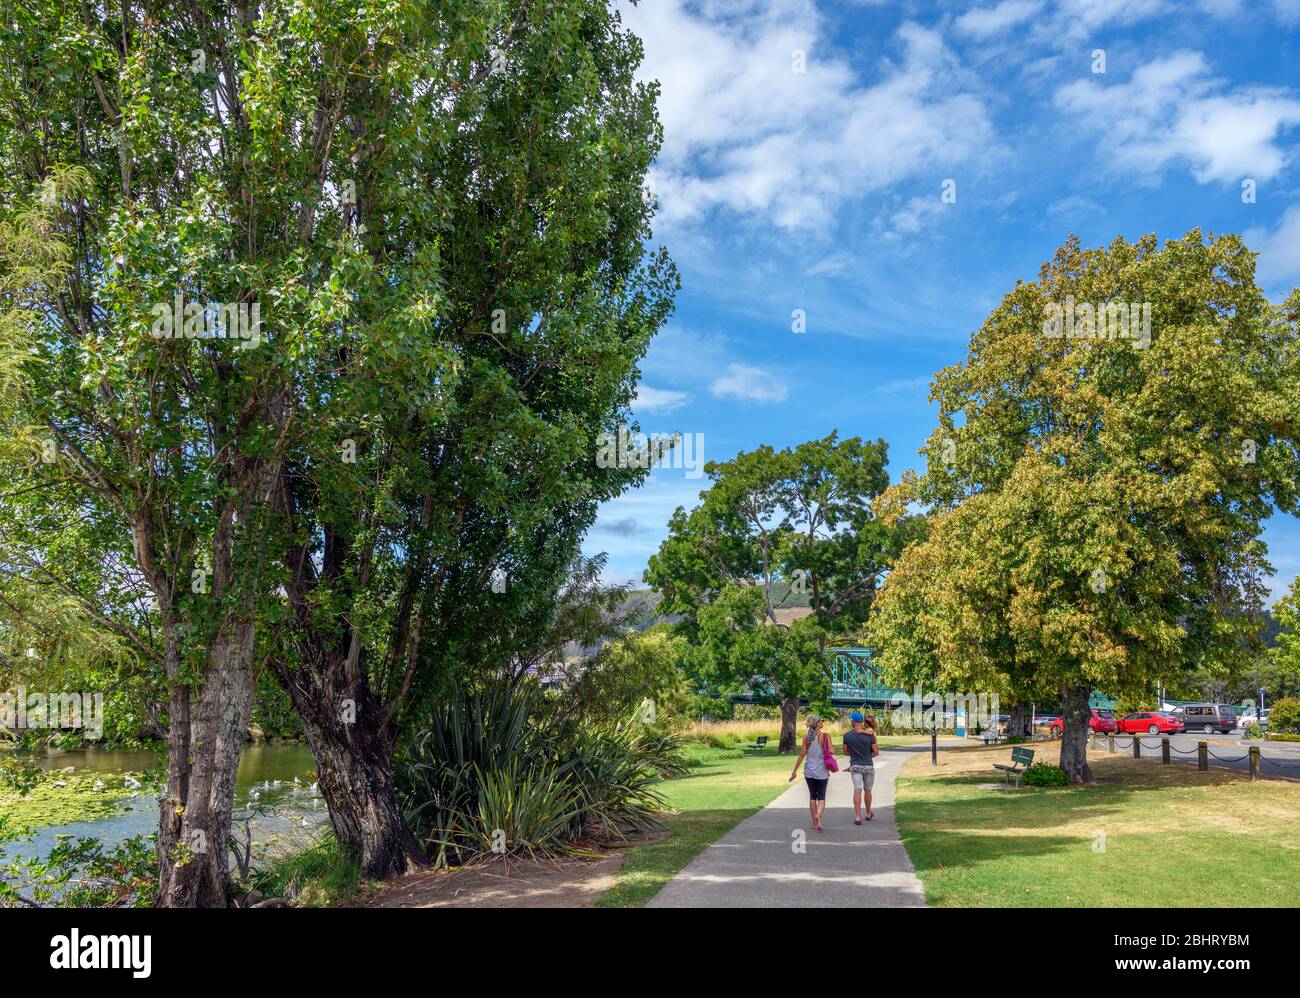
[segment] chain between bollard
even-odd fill
[[[1218,761],[1228,763],[1232,763],[1246,760],[1249,754],[1232,758],[1225,758],[1218,755],[1207,749],[1207,754],[1211,757]]]

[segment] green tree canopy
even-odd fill
[[[795,716],[800,698],[821,699],[830,693],[823,651],[829,634],[850,634],[864,618],[886,566],[909,532],[910,520],[888,525],[877,522],[870,503],[887,487],[887,445],[831,435],[780,451],[766,445],[726,462],[711,462],[704,468],[712,483],[693,510],[676,509],[669,524],[669,536],[649,562],[645,580],[664,595],[659,612],[683,614],[683,632],[708,654],[687,658],[702,664],[697,679],[709,684],[741,684],[764,699],[783,703],[782,752],[793,746]],[[812,616],[783,627],[778,612],[806,595]]]
[[[1228,672],[1243,665],[1258,631],[1251,583],[1261,569],[1260,524],[1275,509],[1295,511],[1297,498],[1296,296],[1288,309],[1271,306],[1254,280],[1254,256],[1235,235],[1208,239],[1195,231],[1161,247],[1153,237],[1086,250],[1073,238],[1043,267],[1038,281],[1018,283],[972,337],[967,360],[938,372],[932,385],[940,422],[926,444],[926,474],[901,481],[881,511],[918,501],[930,512],[929,534],[900,557],[878,600],[870,640],[889,676],[907,682],[920,679],[963,692],[1007,690],[1028,696],[1060,693],[1067,720],[1061,763],[1076,781],[1089,779],[1083,748],[1088,693],[1135,694],[1201,666]],[[1085,328],[1083,317],[1120,304],[1150,309],[1149,342],[1141,322],[1121,337]],[[1052,335],[1053,306],[1076,310],[1076,335]]]
[[[655,86],[634,79],[642,51],[604,0],[401,2],[126,3],[104,8],[39,0],[18,4],[0,27],[0,225],[53,235],[41,279],[7,282],[4,352],[20,355],[21,389],[14,418],[58,458],[19,469],[33,488],[3,508],[16,562],[43,566],[165,675],[171,757],[157,853],[164,904],[225,904],[232,779],[259,670],[273,668],[304,721],[337,838],[371,876],[392,873],[415,859],[388,777],[395,732],[481,644],[486,621],[527,615],[555,591],[598,504],[641,479],[643,469],[596,467],[596,438],[627,420],[641,355],[671,308],[677,277],[663,249],[646,251],[652,210],[641,183],[660,141]],[[142,613],[115,612],[138,591]],[[25,266],[16,247],[4,267]]]

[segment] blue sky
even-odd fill
[[[1198,226],[1207,232],[1242,232],[1259,253],[1260,283],[1275,301],[1300,282],[1300,0],[1008,0],[981,4],[803,0],[644,0],[623,8],[624,21],[645,42],[644,78],[660,80],[665,144],[649,178],[658,206],[654,236],[670,249],[683,277],[676,315],[649,349],[634,415],[644,431],[702,434],[705,460],[724,460],[761,443],[789,446],[832,431],[889,441],[892,477],[920,464],[916,452],[936,422],[927,387],[933,372],[964,357],[970,334],[1017,279],[1030,279],[1071,231],[1091,246],[1152,232],[1165,240]],[[663,467],[641,488],[604,505],[583,547],[609,553],[608,580],[638,582],[675,506],[692,506],[707,480]],[[1267,529],[1276,595],[1300,572],[1300,523],[1276,516]],[[806,314],[807,332],[792,333],[792,312]],[[1255,203],[1242,201],[1245,180],[1254,181]]]

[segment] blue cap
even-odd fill
[[[851,722],[860,723],[864,721],[864,716],[859,712],[854,712],[849,715],[849,719]]]

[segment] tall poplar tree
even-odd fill
[[[655,87],[633,79],[641,48],[603,0],[398,2],[133,0],[104,7],[53,0],[15,0],[0,27],[0,221],[46,234],[58,245],[58,266],[13,294],[24,320],[5,334],[20,354],[20,422],[52,459],[6,466],[33,486],[0,508],[27,561],[37,564],[157,669],[167,702],[169,769],[157,844],[162,905],[225,905],[230,893],[227,852],[234,779],[258,670],[274,668],[304,720],[337,838],[371,876],[391,874],[421,861],[399,815],[388,772],[398,725],[438,688],[431,680],[474,652],[478,612],[491,600],[520,614],[557,584],[598,504],[639,479],[641,469],[596,467],[596,438],[626,420],[641,355],[671,307],[677,277],[663,251],[645,251],[652,209],[641,179],[659,144]],[[144,613],[100,612],[137,586],[148,595]],[[65,523],[87,557],[73,559],[55,525]],[[101,572],[96,586],[79,584],[87,563]]]

